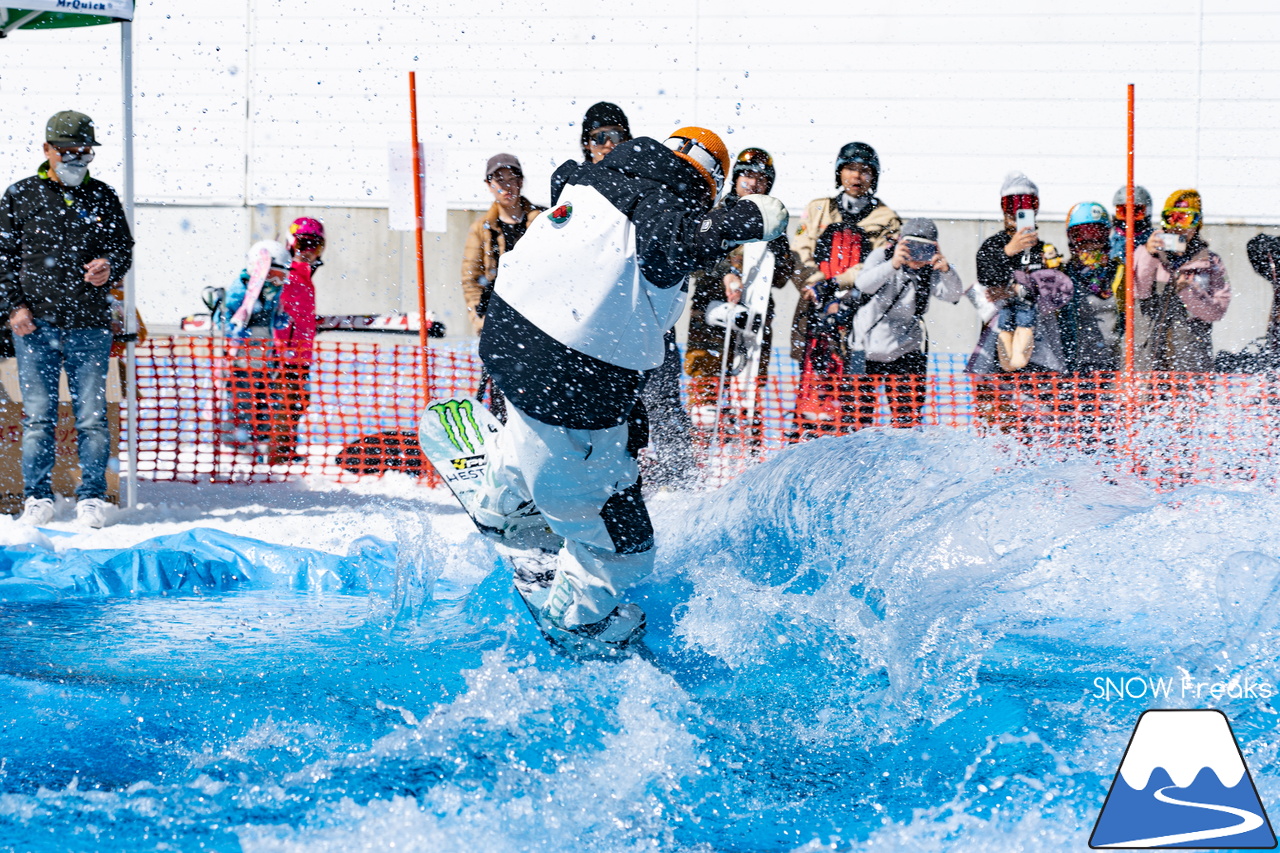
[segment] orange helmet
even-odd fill
[[[726,146],[718,135],[708,129],[697,127],[684,127],[673,132],[665,143],[674,153],[694,166],[707,181],[714,197],[718,197],[723,186],[730,167],[730,160]]]

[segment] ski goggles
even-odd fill
[[[302,235],[295,237],[295,248],[300,251],[305,251],[312,250],[324,247],[325,243],[324,238],[316,235]]]
[[[1165,228],[1173,230],[1191,230],[1199,227],[1201,223],[1201,211],[1190,208],[1173,208],[1163,211],[1162,218]]]
[[[746,149],[740,153],[734,167],[735,173],[744,171],[762,173],[767,173],[774,169],[773,159],[769,153],[761,149]]]
[[[1147,213],[1147,209],[1145,205],[1134,204],[1134,216],[1135,222],[1140,222],[1146,219]],[[1119,224],[1123,224],[1126,218],[1126,205],[1122,204],[1116,206],[1114,219]]]
[[[1068,229],[1068,236],[1073,242],[1104,241],[1109,240],[1109,227],[1104,223],[1086,223],[1073,226]]]
[[[1039,210],[1039,200],[1038,196],[1029,194],[1016,194],[1001,197],[1001,204],[1002,211],[1007,214],[1011,214],[1021,209]]]
[[[675,153],[684,155],[697,165],[714,180],[717,195],[724,185],[725,177],[721,162],[709,151],[693,139],[673,136],[666,140],[665,145]]]
[[[611,142],[616,146],[626,140],[625,134],[619,130],[602,130],[589,134],[588,141],[594,145],[602,146]]]

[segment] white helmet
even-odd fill
[[[264,277],[268,269],[279,269],[287,272],[291,268],[292,259],[288,250],[282,243],[272,240],[264,240],[253,244],[248,251],[246,268],[252,271],[261,264]],[[266,262],[262,261],[265,255]]]

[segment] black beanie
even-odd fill
[[[591,132],[601,127],[610,126],[620,127],[628,138],[632,137],[628,120],[622,109],[615,104],[608,102],[598,102],[590,107],[587,111],[582,124],[581,143],[585,159],[590,160],[590,155],[586,145]]]

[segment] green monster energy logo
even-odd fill
[[[437,414],[449,440],[457,450],[473,454],[477,452],[471,441],[471,435],[475,436],[477,443],[482,445],[484,441],[482,432],[474,416],[472,400],[467,399],[453,400],[431,405],[428,410]]]

